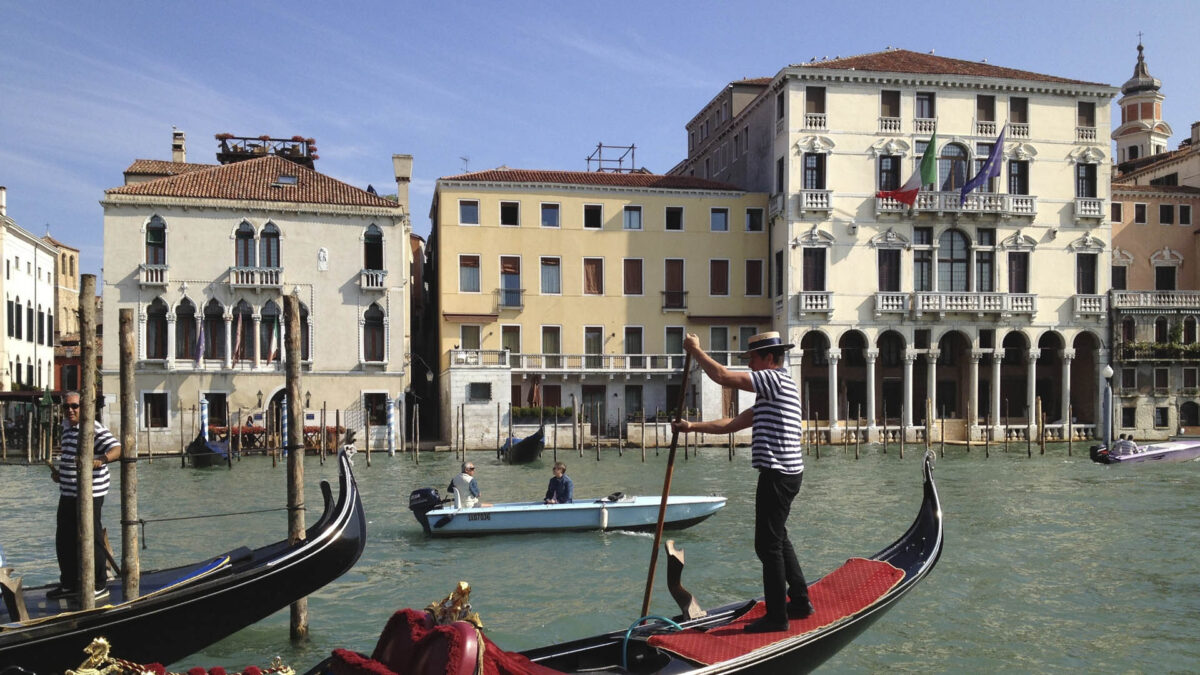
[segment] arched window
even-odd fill
[[[1122,341],[1128,343],[1136,341],[1136,325],[1134,319],[1131,317],[1125,317],[1122,321],[1121,333],[1122,335]]]
[[[260,330],[260,356],[261,360],[268,363],[278,361],[282,347],[282,339],[279,308],[274,301],[268,301],[261,311]]]
[[[195,359],[199,351],[196,341],[197,331],[195,306],[189,299],[185,298],[176,306],[175,313],[176,317],[175,328],[175,359]]]
[[[938,263],[938,290],[945,292],[966,292],[969,288],[969,246],[967,238],[963,232],[954,229],[945,231],[939,238]]]
[[[146,337],[146,359],[167,359],[167,304],[160,298],[156,298],[150,305],[147,310]]]
[[[311,360],[310,345],[310,334],[309,311],[307,307],[301,303],[299,312],[300,318],[301,361],[307,361]]]
[[[233,337],[234,345],[232,355],[234,361],[253,360],[254,334],[253,311],[247,302],[243,300],[238,302],[233,311]]]
[[[384,346],[385,340],[384,313],[377,303],[372,303],[364,314],[363,345],[364,360],[369,361],[380,362],[384,360]]]
[[[1168,322],[1165,317],[1158,317],[1155,321],[1155,343],[1166,344],[1169,340],[1169,331]]]
[[[967,180],[967,168],[968,156],[966,148],[956,143],[948,143],[943,147],[939,156],[938,165],[940,191],[958,191]]]
[[[1197,323],[1196,318],[1192,316],[1189,316],[1185,318],[1183,325],[1182,339],[1184,344],[1194,344],[1197,339]]]
[[[213,299],[205,306],[202,325],[203,337],[203,356],[207,359],[223,359],[225,355],[224,309],[218,301]]]
[[[76,272],[75,269],[75,259],[73,255],[68,258],[69,264],[69,275],[73,278]]]
[[[280,261],[280,230],[272,223],[268,223],[263,229],[260,235],[260,246],[261,258],[260,267],[267,268],[277,268],[281,266]]]
[[[364,270],[383,270],[383,238],[381,230],[373,223],[368,227],[364,237]]]
[[[149,265],[162,265],[166,264],[165,252],[166,230],[165,222],[157,215],[152,217],[146,228],[145,247],[145,262]]]
[[[236,233],[236,259],[235,263],[237,267],[254,267],[256,262],[255,249],[255,234],[254,229],[248,222],[242,222]]]

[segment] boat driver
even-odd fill
[[[457,491],[462,508],[471,508],[479,506],[488,507],[492,505],[480,502],[480,490],[475,475],[476,468],[472,461],[462,462],[461,472],[451,480],[449,491]]]

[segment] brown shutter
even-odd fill
[[[624,293],[627,295],[641,295],[643,291],[642,272],[642,261],[639,259],[626,259],[624,262]]]

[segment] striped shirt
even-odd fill
[[[804,470],[801,446],[802,432],[802,411],[796,383],[785,369],[750,371],[753,388],[757,396],[753,409],[752,456],[752,468],[775,470],[785,474],[799,474]]]
[[[78,496],[78,453],[79,431],[78,426],[64,425],[61,437],[61,453],[58,464],[60,490],[63,496],[72,497]],[[94,440],[93,445],[95,458],[102,458],[104,453],[119,445],[119,441],[104,427],[98,422],[94,422]],[[106,464],[102,463],[101,467],[92,471],[93,497],[101,497],[107,494],[110,482],[110,472]]]

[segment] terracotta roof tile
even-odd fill
[[[854,70],[935,75],[953,75],[1013,79],[1073,84],[1108,85],[1064,78],[997,66],[986,63],[956,59],[899,49],[892,49],[879,52],[815,62],[796,64],[796,67],[823,69]]]
[[[739,84],[761,86],[765,86],[770,84],[774,78],[770,77],[759,77],[757,78],[747,78],[731,82],[731,84],[737,85]]]
[[[479,182],[534,183],[628,187],[642,188],[714,190],[743,192],[741,188],[731,184],[686,176],[678,176],[644,173],[625,173],[512,169],[504,168],[443,177],[444,181]]]
[[[176,175],[188,172],[214,167],[220,165],[208,164],[175,162],[160,160],[138,159],[123,172],[127,175]]]
[[[1113,192],[1125,192],[1156,193],[1184,195],[1200,196],[1200,187],[1186,186],[1142,185],[1138,185],[1114,183],[1112,187]]]
[[[391,208],[401,208],[397,202],[384,198],[276,156],[269,155],[264,157],[225,165],[193,165],[177,163],[178,173],[166,177],[106,190],[107,195],[138,195],[185,198],[285,202]],[[278,188],[278,180],[281,175],[296,177],[296,184]],[[138,160],[131,168],[152,160]]]

